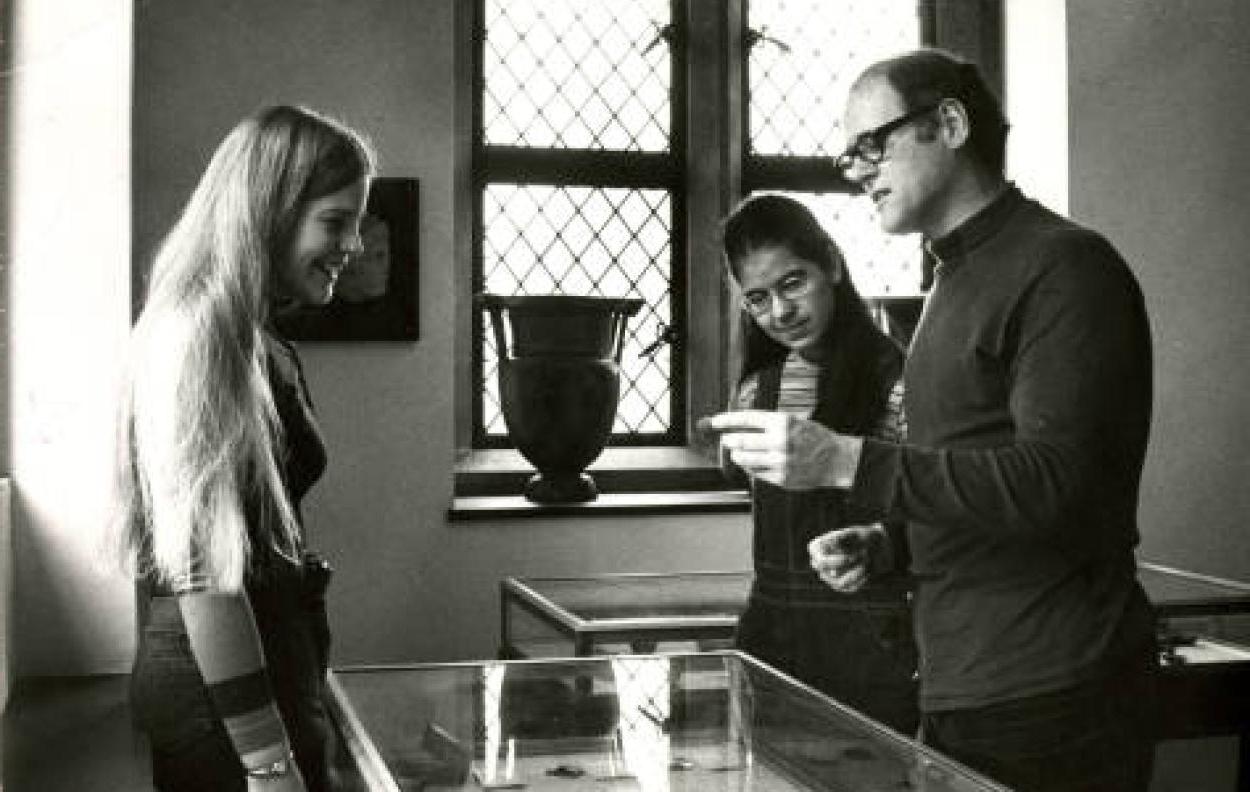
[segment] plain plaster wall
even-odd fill
[[[1156,392],[1151,447],[1143,483],[1140,516],[1143,558],[1239,579],[1250,579],[1250,534],[1245,523],[1250,510],[1250,399],[1250,372],[1245,351],[1250,345],[1250,234],[1246,204],[1250,189],[1250,157],[1246,153],[1245,131],[1250,125],[1246,88],[1250,83],[1250,5],[1242,0],[1189,0],[1184,3],[1101,0],[1095,3],[1068,2],[1071,215],[1105,232],[1137,272],[1147,299],[1155,342]]]
[[[11,628],[14,590],[13,583],[13,556],[10,502],[10,483],[8,479],[0,478],[0,711],[3,711],[11,690],[13,678],[11,663],[12,654],[11,637],[16,631]]]
[[[1012,0],[1004,6],[1004,83],[1007,88],[1002,99],[1006,115],[1011,124],[1007,150],[1007,174],[1025,193],[1061,214],[1067,214],[1069,197],[1068,148],[1067,41],[1065,0]]]
[[[0,4],[0,128],[3,132],[0,145],[0,476],[8,476],[10,467],[9,356],[9,333],[10,227],[10,160],[12,152],[11,139],[11,104],[13,91],[12,68],[14,52],[13,41],[14,11],[13,4]]]
[[[112,444],[113,393],[121,364],[129,296],[129,190],[130,0],[40,0],[17,3],[13,9],[12,70],[5,74],[10,102],[8,195],[10,244],[10,378],[12,496],[15,590],[11,648],[14,674],[85,674],[128,667],[132,632],[129,583],[102,570],[98,545]]]

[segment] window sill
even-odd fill
[[[732,485],[723,477],[716,459],[694,447],[649,447],[608,447],[587,471],[594,479],[601,493],[711,491],[732,489]],[[457,461],[455,479],[455,496],[514,495],[520,493],[525,483],[536,471],[515,449],[475,449],[461,454]]]
[[[504,518],[544,518],[557,516],[646,515],[697,513],[744,513],[750,511],[750,494],[725,480],[716,462],[692,447],[616,447],[607,449],[588,470],[602,493],[595,501],[573,504],[536,504],[519,495],[525,483],[534,473],[533,467],[514,449],[476,450],[464,453],[458,461],[455,480],[455,495],[447,514],[450,521],[485,520]]]
[[[612,516],[655,516],[677,514],[747,513],[750,509],[750,496],[745,490],[723,490],[698,492],[664,492],[604,493],[593,501],[570,504],[539,504],[529,501],[521,495],[455,497],[448,511],[448,521],[455,522],[524,518],[529,519],[575,516],[579,517]]]

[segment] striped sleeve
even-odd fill
[[[285,756],[288,744],[285,727],[273,698],[260,640],[249,600],[244,592],[227,593],[209,591],[182,593],[178,600],[194,656],[210,698],[244,767],[258,767]]]

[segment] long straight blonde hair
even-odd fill
[[[258,519],[254,535],[293,558],[301,546],[300,528],[279,468],[283,438],[266,372],[263,333],[271,309],[273,272],[288,248],[306,205],[374,173],[374,157],[366,141],[345,126],[304,108],[279,106],[266,109],[240,122],[219,145],[183,212],[154,257],[145,303],[132,334],[129,365],[120,404],[115,510],[112,535],[122,562],[132,572],[177,587],[192,586],[234,591],[241,586],[252,549],[247,520]]]

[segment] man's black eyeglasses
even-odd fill
[[[870,164],[879,164],[885,157],[885,147],[891,134],[911,122],[916,120],[938,108],[939,104],[935,103],[908,112],[886,123],[858,135],[851,145],[835,159],[834,166],[845,175],[853,166],[857,157]]]

